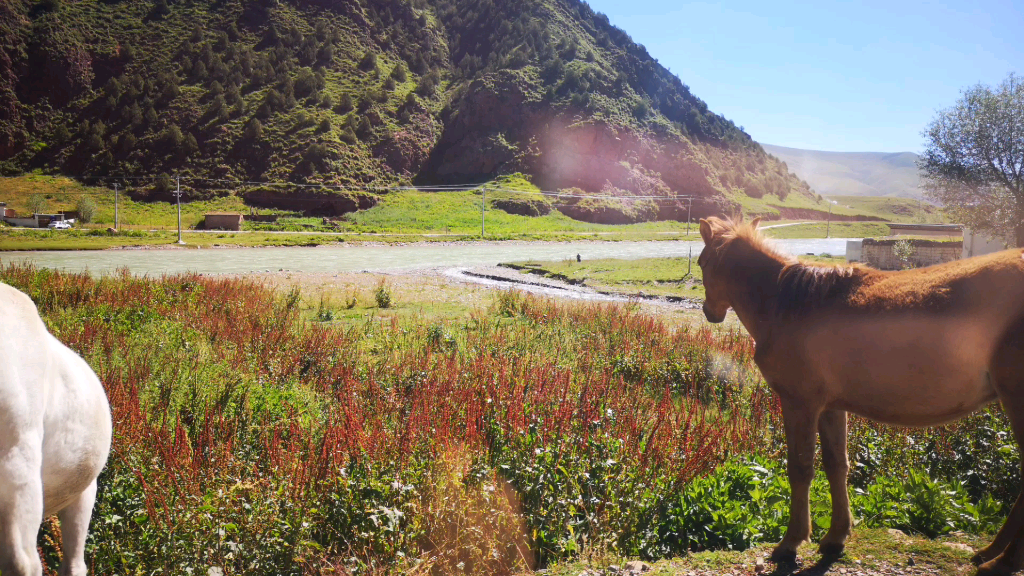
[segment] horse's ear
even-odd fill
[[[702,238],[705,244],[709,244],[713,237],[713,231],[711,225],[709,221],[705,219],[700,219],[699,224],[699,230]]]
[[[750,224],[752,228],[756,229],[761,221],[761,217],[757,217],[752,220]]]

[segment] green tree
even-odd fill
[[[405,82],[407,79],[407,73],[405,65],[403,62],[399,62],[393,69],[390,75],[390,77],[399,82]]]
[[[908,239],[904,239],[895,242],[892,247],[893,254],[900,263],[902,269],[908,269],[914,267],[911,261],[916,251],[916,249],[912,241]]]
[[[26,206],[29,212],[34,213],[46,213],[48,209],[48,203],[45,197],[40,194],[32,194],[27,201]]]
[[[351,95],[347,93],[343,93],[340,100],[338,107],[338,112],[344,113],[350,111],[354,108],[354,104]]]
[[[78,213],[79,219],[84,223],[91,223],[96,213],[97,207],[94,201],[89,196],[81,195],[76,204],[76,210]]]
[[[377,54],[371,51],[367,51],[362,58],[359,63],[359,69],[366,71],[370,71],[376,69],[377,65]]]
[[[258,119],[254,118],[249,122],[247,123],[243,134],[245,139],[251,141],[257,141],[261,139],[263,135],[263,130],[261,122]]]
[[[923,133],[927,140],[927,146],[919,163],[925,183],[926,194],[944,206],[953,218],[973,229],[1014,240],[1017,246],[1024,246],[1024,80],[1012,73],[995,89],[980,84],[967,89],[952,107],[941,111]]]

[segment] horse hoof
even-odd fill
[[[780,564],[795,564],[797,555],[796,550],[778,547],[773,551],[770,558],[773,563]]]
[[[845,547],[845,543],[830,543],[822,542],[819,546],[819,552],[824,557],[838,557],[843,554]]]
[[[979,551],[974,555],[972,556],[971,561],[975,566],[979,566],[995,558],[999,555],[999,552],[993,552],[986,548]]]
[[[1002,562],[1001,563],[998,558],[984,563],[979,566],[976,572],[976,576],[1010,576],[1014,571],[1012,566]]]

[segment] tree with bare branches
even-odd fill
[[[927,147],[919,163],[928,197],[942,204],[953,217],[974,230],[986,231],[998,237],[1004,237],[1024,248],[1024,80],[1012,72],[996,89],[980,84],[967,89],[952,107],[941,111],[923,133],[927,140]]]

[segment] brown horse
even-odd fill
[[[862,266],[820,266],[801,263],[775,250],[756,230],[757,220],[748,223],[711,218],[699,222],[705,248],[699,259],[706,291],[704,314],[711,323],[722,322],[730,306],[756,342],[755,362],[781,401],[788,448],[788,474],[792,492],[788,531],[771,556],[777,561],[794,561],[797,547],[810,536],[809,487],[812,480],[816,433],[822,437],[822,462],[829,482],[832,502],[831,526],[819,545],[825,555],[841,554],[852,526],[847,489],[847,412],[896,425],[925,426],[950,422],[997,400],[1001,401],[1019,445],[1024,445],[1024,252],[1020,249],[909,271],[885,272]],[[975,556],[979,574],[1008,574],[1024,564],[1024,493],[1014,503],[1007,520],[990,545]]]

